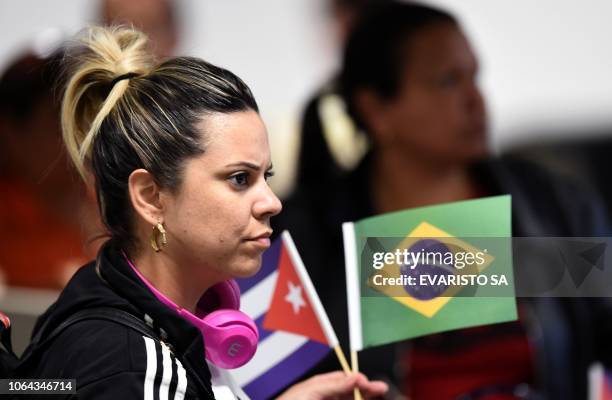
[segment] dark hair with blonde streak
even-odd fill
[[[68,58],[74,62],[68,81],[62,104],[62,122],[63,136],[69,153],[79,173],[86,181],[89,170],[93,175],[101,216],[114,241],[125,248],[134,248],[136,240],[132,232],[132,209],[128,192],[128,179],[132,171],[143,168],[150,172],[160,187],[173,191],[180,187],[184,162],[206,151],[207,133],[202,137],[196,126],[209,113],[229,113],[247,110],[259,110],[250,90],[242,80],[229,71],[196,58],[186,57],[172,58],[158,64],[147,51],[148,41],[143,33],[128,27],[94,27],[89,29],[69,52]]]

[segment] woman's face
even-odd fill
[[[467,39],[458,27],[449,23],[440,23],[423,29],[412,37],[404,46],[407,61],[404,68],[398,95],[393,99],[385,102],[384,110],[385,126],[393,134],[384,136],[388,145],[404,152],[408,155],[415,154],[432,160],[458,162],[470,161],[485,156],[487,152],[486,127],[486,109],[477,81],[478,63]]]
[[[207,275],[209,279],[221,280],[253,275],[261,266],[261,254],[270,246],[270,218],[280,212],[282,207],[279,200],[271,190],[267,182],[272,167],[266,128],[256,112],[250,110],[227,114],[215,113],[204,117],[198,126],[206,140],[204,153],[187,161],[184,166],[183,181],[178,193],[161,192],[164,209],[164,223],[167,232],[168,244],[163,250],[185,265],[195,267],[193,273]]]

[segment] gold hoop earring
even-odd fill
[[[161,222],[158,222],[153,228],[152,233],[150,238],[150,242],[151,246],[155,252],[159,252],[167,243],[166,232]],[[161,240],[158,240],[160,236],[161,236]]]

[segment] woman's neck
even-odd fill
[[[203,285],[198,279],[194,279],[185,266],[179,265],[163,251],[157,253],[144,251],[133,260],[135,266],[139,271],[155,288],[179,307],[187,310],[192,313],[195,313],[197,303],[203,294],[211,285]]]
[[[466,165],[452,164],[441,165],[421,157],[411,156],[392,150],[383,153],[374,158],[372,172],[370,179],[374,209],[378,212],[389,212],[409,208],[461,200],[473,197],[476,192],[476,187]]]

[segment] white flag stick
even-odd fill
[[[360,292],[356,245],[354,231],[354,223],[350,222],[342,224],[344,247],[347,297],[349,324],[350,347],[352,371],[359,372],[357,353],[363,346],[361,316]],[[354,389],[354,400],[361,400],[361,395],[358,389]]]
[[[358,270],[357,254],[353,222],[342,224],[343,234],[345,262],[346,284],[349,325],[350,347],[351,352],[362,350],[363,346],[361,312],[360,292]]]

